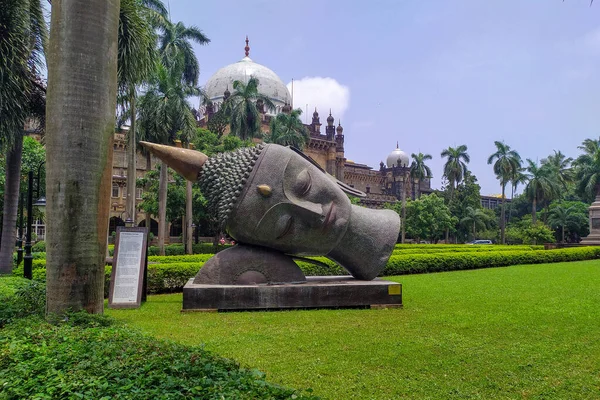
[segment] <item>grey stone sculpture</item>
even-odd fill
[[[392,210],[375,210],[353,205],[344,192],[357,196],[365,195],[349,187],[326,173],[313,161],[294,149],[273,144],[259,145],[254,148],[247,148],[209,158],[198,151],[141,142],[149,150],[186,178],[193,181],[198,180],[203,193],[208,200],[209,209],[219,221],[222,227],[239,245],[221,252],[207,262],[196,277],[194,283],[245,284],[249,283],[300,282],[304,277],[289,256],[308,255],[326,256],[340,264],[354,277],[361,280],[373,280],[384,267],[396,243],[400,226],[399,216]]]

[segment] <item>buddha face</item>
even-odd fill
[[[324,255],[329,253],[340,241],[347,229],[351,211],[351,204],[348,198],[332,179],[309,161],[287,147],[276,145],[266,145],[245,186],[227,223],[228,234],[240,242],[273,248],[287,253],[298,254]]]

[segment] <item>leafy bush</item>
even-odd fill
[[[32,246],[32,252],[46,252],[46,245],[45,241],[40,241],[38,242]]]
[[[233,361],[218,357],[198,347],[192,347],[159,340],[119,326],[107,326],[108,319],[76,313],[68,315],[67,322],[56,326],[48,324],[37,318],[22,319],[5,326],[0,337],[0,385],[2,399],[22,399],[26,398],[53,399],[75,398],[102,399],[118,398],[137,399],[197,398],[262,399],[315,398],[307,394],[268,383],[260,371],[243,369]]]
[[[40,282],[17,277],[2,277],[0,280],[0,311],[0,328],[15,319],[25,317],[31,315],[37,315],[42,316],[45,311],[45,285]]]

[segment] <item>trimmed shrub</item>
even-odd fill
[[[215,254],[196,254],[192,255],[188,255],[168,256],[148,256],[149,263],[158,263],[162,264],[171,263],[204,263]]]
[[[45,241],[40,241],[38,242],[32,246],[32,252],[46,252],[46,246]]]
[[[446,271],[508,266],[512,265],[546,263],[586,260],[600,258],[600,247],[582,247],[556,250],[540,251],[528,251],[524,250],[491,252],[472,252],[432,254],[392,255],[381,275],[385,276]]]

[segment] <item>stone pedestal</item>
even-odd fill
[[[265,310],[307,308],[349,308],[353,307],[388,308],[402,307],[402,287],[399,283],[377,279],[370,281],[357,280],[348,276],[313,276],[307,278],[307,282],[296,284],[220,285],[194,284],[191,278],[183,288],[183,311],[252,310]]]
[[[600,193],[596,196],[595,200],[589,208],[589,224],[590,234],[586,237],[582,239],[581,244],[590,245],[600,245]]]

